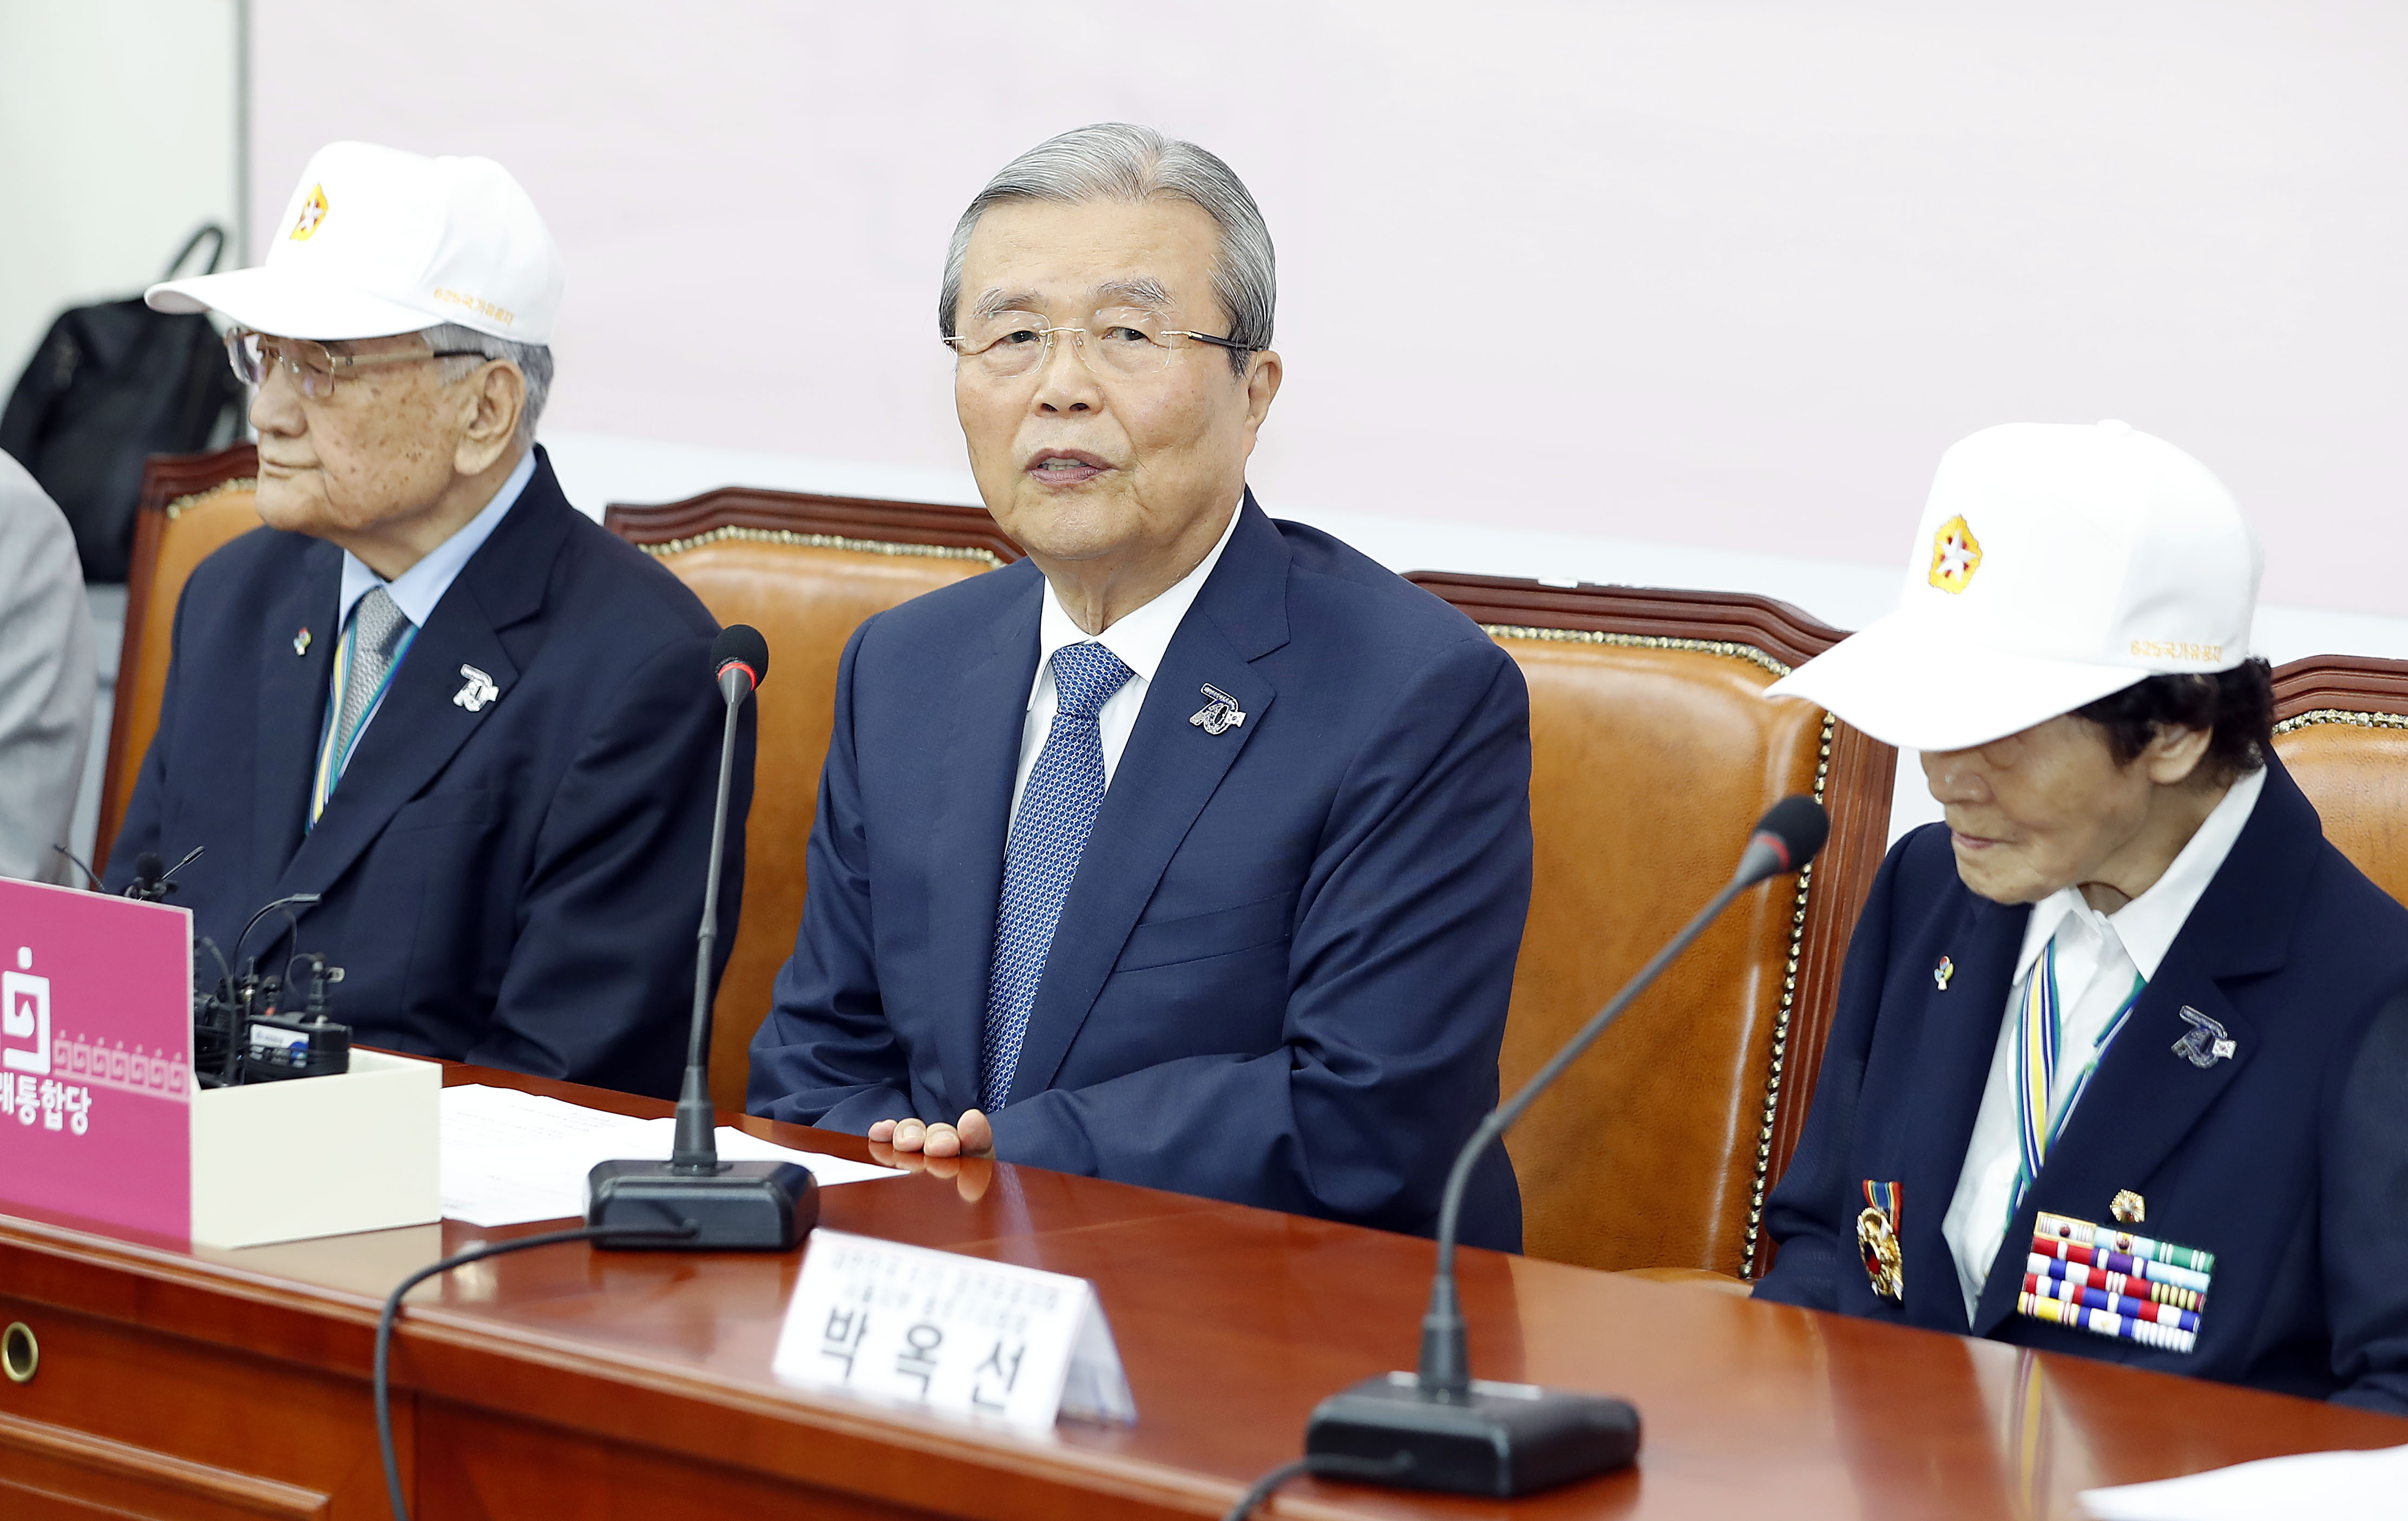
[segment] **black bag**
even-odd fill
[[[138,297],[67,310],[53,323],[0,415],[0,447],[24,466],[70,520],[87,581],[121,582],[126,580],[136,509],[148,454],[194,452],[233,434],[219,432],[230,409],[239,407],[245,390],[232,372],[218,334],[204,315],[152,312]],[[214,272],[226,243],[224,229],[212,224],[196,231],[163,278],[172,278],[206,238],[215,240],[207,272]]]

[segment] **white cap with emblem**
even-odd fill
[[[215,309],[241,326],[278,337],[334,341],[406,334],[450,323],[522,343],[549,344],[565,285],[557,248],[528,194],[500,165],[479,157],[428,157],[359,142],[337,142],[318,151],[302,175],[263,266],[165,282],[149,288],[145,300],[155,309],[176,313]]]
[[[1985,428],[1944,453],[1912,547],[1899,608],[1771,685],[1767,696],[1809,698],[1882,741],[1939,753],[1981,745],[2064,713],[2158,673],[2223,671],[2245,662],[2262,561],[2259,544],[2234,500],[2204,466],[2173,446],[2116,421],[2091,425],[2017,423]]]

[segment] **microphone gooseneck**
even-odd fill
[[[1830,825],[1827,811],[1809,796],[1784,797],[1761,818],[1730,882],[1505,1103],[1485,1117],[1457,1155],[1442,1195],[1438,1225],[1436,1267],[1430,1301],[1423,1325],[1419,1374],[1421,1390],[1442,1399],[1463,1397],[1469,1385],[1466,1335],[1455,1274],[1455,1245],[1462,1200],[1478,1160],[1525,1112],[1742,892],[1770,877],[1802,869],[1826,842]]]
[[[704,904],[698,932],[688,1057],[678,1103],[671,1170],[688,1175],[716,1171],[715,1111],[709,1092],[708,1070],[712,1020],[710,999],[718,902],[739,710],[766,675],[769,659],[765,638],[750,625],[737,624],[725,628],[713,642],[710,658],[725,708]]]

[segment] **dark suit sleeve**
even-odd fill
[[[2321,1243],[2333,1342],[2333,1371],[2344,1385],[2334,1400],[2397,1415],[2408,1415],[2408,1132],[2401,1118],[2408,1110],[2408,992],[2391,997],[2375,1014],[2352,1060],[2339,1075],[2340,1102],[2328,1105],[2321,1169],[2325,1182]]]
[[[517,934],[485,1038],[462,1055],[466,1062],[674,1098],[684,1059],[724,710],[710,698],[709,639],[678,638],[637,667],[615,692],[598,697],[596,716],[555,791],[537,839],[536,858],[516,905]],[[752,787],[753,736],[750,703],[739,725],[722,879],[714,983],[735,939],[743,873],[743,826]]]
[[[1345,774],[1303,891],[1292,942],[1283,1045],[1266,1055],[1188,1056],[1076,1090],[1051,1090],[1016,1101],[995,1118],[998,1156],[1070,1172],[1144,1180],[1156,1186],[1403,1230],[1429,1231],[1452,1155],[1496,1099],[1496,1066],[1531,882],[1527,692],[1518,667],[1485,638],[1448,645],[1397,693],[1389,722],[1368,736]],[[1466,1209],[1464,1240],[1518,1250],[1519,1213],[1510,1172],[1498,1152]]]
[[[754,1037],[747,1108],[755,1113],[859,1134],[877,1120],[912,1117],[907,1060],[888,1024],[878,986],[853,708],[857,656],[867,624],[851,637],[840,657],[829,750],[821,779],[816,818],[806,848],[807,891],[795,953],[777,977],[769,1013]]]
[[[1753,1292],[1757,1299],[1835,1311],[1841,1270],[1862,1271],[1851,1224],[1862,1208],[1848,1165],[1851,1140],[1889,968],[1893,906],[1908,841],[1902,839],[1887,854],[1856,924],[1842,973],[1838,1010],[1799,1146],[1766,1205],[1766,1227],[1778,1247],[1773,1267]]]

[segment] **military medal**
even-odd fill
[[[2111,1204],[2111,1214],[2118,1223],[2129,1225],[2145,1223],[2145,1201],[2140,1194],[2129,1189],[2117,1192]]]
[[[2190,1354],[2195,1348],[2214,1265],[2214,1254],[2042,1212],[2037,1215],[2017,1310],[2024,1316],[2175,1353]],[[2135,1207],[2131,1224],[2140,1219],[2140,1197],[2127,1190],[2114,1201],[2119,1212],[2128,1198]]]
[[[1902,1302],[1902,1257],[1899,1237],[1902,1213],[1902,1184],[1865,1181],[1862,1187],[1869,1206],[1857,1216],[1856,1231],[1860,1253],[1872,1290],[1879,1297],[1894,1302]]]

